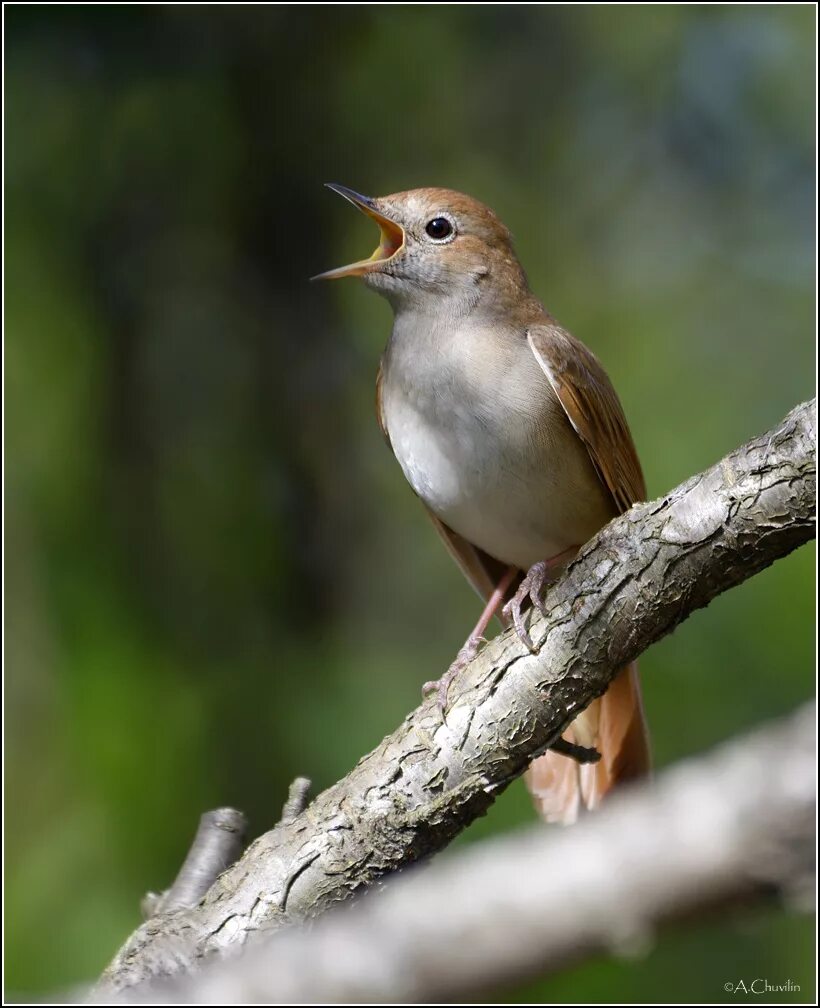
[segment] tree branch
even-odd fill
[[[104,975],[105,990],[116,990],[194,967],[208,956],[221,954],[247,941],[253,933],[315,915],[408,864],[437,851],[488,808],[496,795],[521,773],[606,686],[617,671],[696,610],[813,537],[815,482],[815,403],[797,406],[775,429],[752,441],[658,500],[637,506],[611,523],[588,544],[548,594],[546,616],[535,619],[530,632],[541,652],[531,656],[510,631],[493,640],[450,686],[451,705],[443,719],[433,698],[424,703],[341,781],[317,797],[306,810],[256,840],[237,863],[220,877],[196,907],[149,920],[133,934]]]
[[[605,952],[633,954],[647,948],[660,924],[750,900],[782,899],[808,911],[814,894],[815,749],[815,705],[810,703],[796,714],[664,772],[655,785],[629,788],[568,831],[539,827],[477,845],[395,880],[385,891],[327,915],[311,929],[291,928],[238,958],[215,964],[193,975],[138,992],[156,1003],[249,1004],[446,1003],[552,973],[566,965]]]

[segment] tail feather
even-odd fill
[[[549,751],[534,761],[527,772],[526,781],[541,815],[546,821],[572,824],[583,811],[596,808],[606,794],[620,783],[647,774],[650,768],[649,739],[642,703],[636,662],[621,670],[610,685],[606,693],[587,707],[564,732],[563,736],[567,741],[589,748],[596,748],[602,755],[597,764],[580,764],[568,757]]]

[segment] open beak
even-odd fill
[[[348,265],[327,271],[311,278],[312,280],[331,279],[353,276],[359,276],[376,269],[393,258],[404,248],[405,236],[403,228],[398,224],[377,210],[373,200],[341,185],[335,184],[326,184],[329,188],[342,196],[378,224],[380,232],[380,244],[368,259],[358,261]]]

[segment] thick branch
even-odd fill
[[[445,1003],[551,973],[571,962],[609,951],[632,953],[649,945],[659,924],[750,899],[783,898],[808,911],[814,894],[815,708],[811,703],[794,716],[664,772],[655,786],[626,791],[569,831],[536,828],[479,845],[394,881],[385,891],[323,918],[312,929],[289,929],[242,957],[215,964],[191,977],[145,992],[154,1002],[228,1004],[269,1003]]]
[[[448,715],[443,720],[433,699],[423,704],[341,781],[317,797],[305,811],[256,840],[238,863],[221,876],[197,907],[152,919],[137,930],[112,963],[104,978],[114,990],[193,967],[208,955],[222,953],[246,941],[252,933],[317,914],[391,872],[439,850],[492,803],[494,797],[555,739],[578,713],[605,690],[614,673],[700,607],[814,537],[815,407],[813,402],[795,408],[777,428],[757,438],[659,500],[633,507],[592,540],[549,593],[547,615],[534,621],[531,633],[541,653],[531,656],[509,631],[490,643],[451,686]]]

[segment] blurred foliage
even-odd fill
[[[170,882],[203,809],[230,802],[248,811],[256,833],[272,823],[292,776],[308,773],[320,789],[338,778],[418,701],[420,684],[445,668],[475,617],[477,603],[435,536],[381,440],[373,416],[373,374],[391,322],[388,306],[354,282],[310,287],[305,278],[367,252],[372,227],[321,186],[335,180],[377,194],[433,183],[479,196],[511,226],[534,287],[554,314],[600,354],[624,400],[653,494],[662,492],[777,420],[812,391],[814,314],[814,12],[809,6],[29,6],[6,9],[6,423],[7,981],[12,990],[48,990],[95,976],[137,921],[141,893]],[[646,700],[659,765],[704,748],[812,693],[813,552],[806,548],[698,614],[643,659]],[[526,1001],[722,1001],[724,981],[762,977],[814,987],[811,922],[776,909],[665,933],[638,958],[603,960],[515,993]],[[513,786],[462,842],[531,821],[522,785]]]

